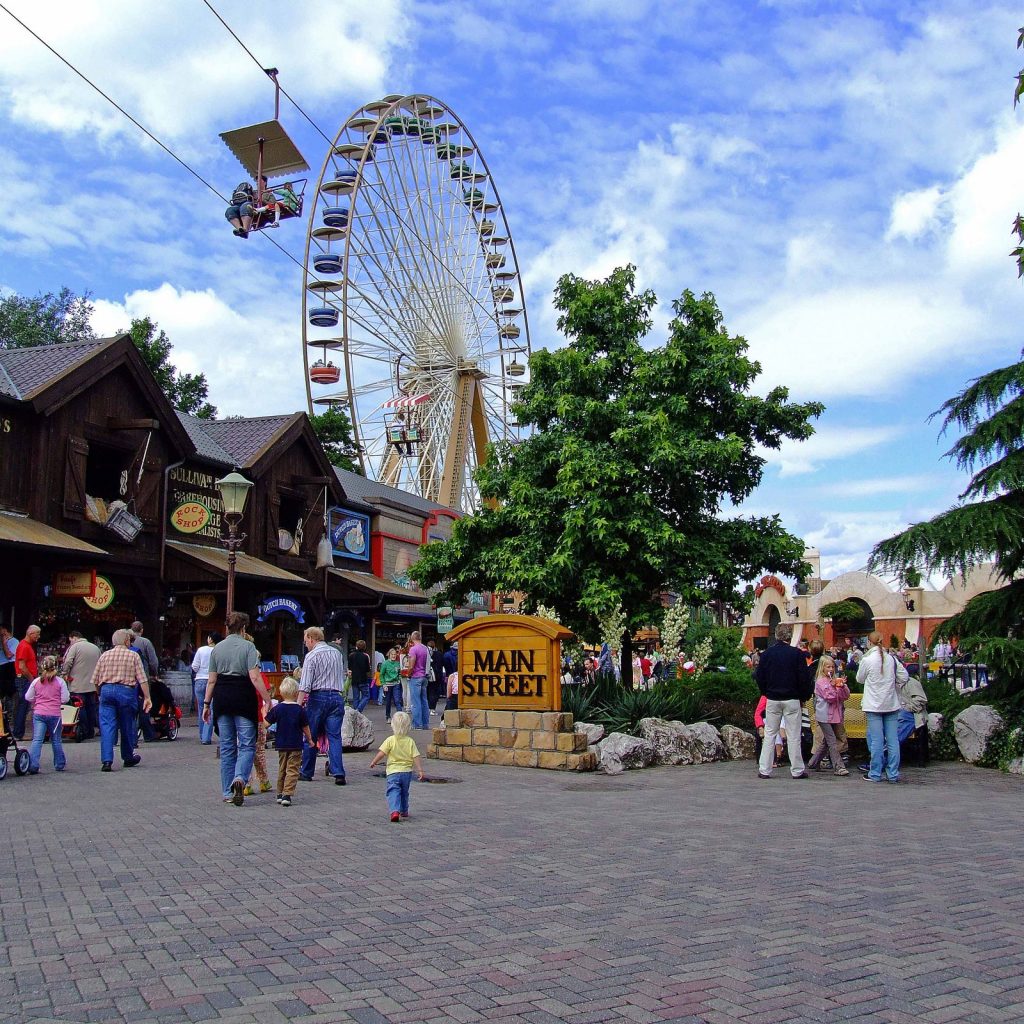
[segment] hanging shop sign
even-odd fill
[[[203,469],[186,464],[172,469],[169,474],[169,490],[168,503],[171,508],[170,524],[177,532],[219,539],[222,532],[223,501],[216,484],[216,475]]]
[[[114,587],[106,576],[96,575],[94,592],[89,596],[84,596],[83,600],[88,607],[95,611],[102,611],[113,603],[115,595]]]
[[[304,610],[299,602],[289,597],[279,596],[270,598],[258,606],[257,622],[264,622],[271,615],[277,612],[285,612],[291,615],[297,623],[304,624]]]
[[[494,615],[468,621],[448,633],[447,639],[458,642],[459,708],[510,710],[557,711],[561,708],[560,643],[574,637],[570,631],[552,621],[532,616],[508,615]]]
[[[52,593],[54,597],[91,597],[95,594],[97,577],[96,570],[74,570],[58,571],[54,573],[52,581]]]
[[[337,556],[369,562],[370,554],[370,517],[342,508],[336,507],[329,510],[328,531],[333,551]]]
[[[192,597],[192,605],[193,609],[200,618],[207,618],[212,614],[217,605],[217,599],[215,595],[211,594],[199,594]]]
[[[437,633],[444,634],[454,628],[454,609],[450,606],[442,606],[437,608]]]

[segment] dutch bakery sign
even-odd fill
[[[458,643],[459,709],[561,710],[560,661],[561,642],[574,638],[571,632],[553,621],[533,616],[511,615],[491,615],[464,623],[447,634],[447,638]]]
[[[184,465],[172,469],[170,473],[170,490],[169,501],[171,526],[180,533],[210,537],[219,539],[222,533],[221,522],[223,503],[220,493],[216,486],[216,477],[212,473]]]

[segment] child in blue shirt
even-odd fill
[[[277,783],[277,802],[283,806],[290,806],[297,784],[300,768],[304,737],[309,745],[314,746],[305,709],[297,703],[298,686],[294,679],[288,677],[283,680],[279,689],[282,701],[274,705],[266,714],[266,723],[276,725],[275,744],[279,760]]]

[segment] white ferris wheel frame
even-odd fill
[[[340,404],[349,416],[363,474],[468,512],[480,502],[473,475],[489,441],[515,438],[518,432],[509,409],[531,351],[528,317],[515,248],[496,186],[477,143],[460,118],[436,97],[416,94],[390,97],[358,108],[342,125],[326,155],[317,186],[306,238],[302,309],[302,345],[308,406]],[[310,375],[310,350],[341,351],[344,390],[314,396]],[[312,307],[337,309],[342,333],[325,337],[308,319]],[[439,136],[427,143],[417,134],[386,131],[396,118],[415,119]],[[420,440],[399,446],[388,439],[395,424],[414,426]],[[321,219],[326,209],[348,206],[348,226],[330,229]],[[313,265],[318,256],[341,256],[340,274],[320,274]],[[458,147],[456,155],[444,158],[436,152],[439,145]],[[353,171],[356,179],[348,190],[338,186]],[[463,178],[450,177],[457,164]]]

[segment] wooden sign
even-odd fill
[[[53,574],[52,591],[54,597],[92,597],[96,589],[96,570],[74,570],[58,571]]]
[[[192,597],[192,607],[200,618],[207,618],[212,614],[217,605],[217,599],[215,595],[209,594],[199,594]]]
[[[509,615],[491,615],[466,622],[447,634],[447,639],[458,643],[459,709],[472,709],[557,711],[561,709],[561,641],[572,639],[574,634],[554,621],[533,616]]]
[[[94,593],[90,596],[83,597],[83,601],[92,609],[96,611],[102,611],[111,605],[115,596],[115,591],[109,579],[101,575],[96,576]]]

